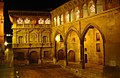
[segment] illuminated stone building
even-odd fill
[[[43,61],[41,60],[47,61],[45,60],[50,61],[51,61],[52,57],[51,48],[51,17],[50,13],[46,12],[38,12],[22,11],[9,11],[12,23],[14,24],[12,25],[13,33],[12,44],[14,55],[14,63],[21,64],[26,64],[37,63],[39,64]]]
[[[38,12],[34,12],[37,14],[33,14],[35,13],[30,11],[25,12],[21,11],[9,11],[10,16],[14,17],[13,18],[13,27],[12,25],[13,33],[13,46],[15,57],[18,60],[22,58],[23,58],[24,61],[26,58],[26,64],[31,63],[36,61],[36,63],[41,63],[41,61],[45,62],[47,60],[53,61],[54,63],[58,63],[63,65],[78,64],[83,68],[87,67],[102,66],[100,67],[107,66],[116,66],[120,67],[119,57],[120,53],[120,34],[119,30],[120,28],[120,1],[118,0],[71,0],[66,3],[53,10],[49,13],[45,13],[41,14]],[[44,22],[48,19],[49,21],[46,25],[46,22]],[[38,22],[41,21],[40,23]]]
[[[4,21],[3,10],[4,4],[3,0],[0,0],[0,62],[2,60],[2,56],[4,53]]]
[[[55,58],[55,62],[57,62],[64,65],[77,64],[81,64],[79,65],[83,68],[87,67],[106,66],[116,66],[120,67],[120,61],[119,63],[120,55],[120,51],[119,46],[120,48],[120,43],[119,39],[120,37],[119,33],[120,23],[119,17],[120,19],[120,1],[118,0],[71,0],[66,3],[51,11],[52,19],[52,39],[51,39],[55,46],[56,47],[53,46],[55,54],[54,56]]]

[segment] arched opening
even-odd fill
[[[98,29],[93,26],[90,25],[85,32],[87,33],[84,33],[83,39],[85,40],[83,40],[84,42],[83,46],[84,44],[84,52],[83,50],[84,54],[84,59],[85,67],[99,68],[103,68],[104,62],[104,44],[103,40],[104,42],[103,37],[101,33]]]
[[[80,40],[78,35],[77,32],[73,31],[75,30],[70,30],[72,31],[68,31],[70,32],[68,33],[66,41],[67,41],[66,44],[66,50],[67,48],[66,52],[67,50],[67,55],[68,65],[70,65],[73,64],[71,65],[78,64],[80,63],[80,57],[81,59],[80,54],[81,56],[80,51]]]
[[[60,60],[64,60],[65,59],[65,55],[63,50],[61,48],[58,52],[58,62]]]
[[[71,62],[75,62],[75,52],[72,50],[70,50],[68,54],[68,61]]]
[[[55,50],[54,57],[56,61],[57,62],[61,60],[64,60],[65,56],[63,49],[64,47],[64,43],[63,38],[61,34],[57,34],[55,37]],[[55,61],[54,60],[54,62],[55,62]]]
[[[38,63],[38,55],[36,51],[32,51],[30,54],[30,57],[29,61],[30,59],[30,64],[33,64]]]

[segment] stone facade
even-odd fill
[[[38,12],[26,12],[18,11],[20,12],[13,11],[9,11],[10,16],[12,16],[13,20],[13,27],[12,25],[13,33],[13,48],[15,53],[15,58],[19,59],[18,56],[17,52],[24,52],[22,53],[24,54],[20,53],[20,55],[25,57],[23,58],[29,60],[29,62],[33,60],[34,62],[37,58],[37,63],[41,63],[41,62],[46,59],[43,58],[48,57],[55,63],[64,64],[62,65],[79,64],[83,68],[92,66],[96,65],[96,66],[100,65],[105,66],[116,66],[120,67],[119,56],[120,55],[119,51],[120,43],[119,39],[120,37],[119,33],[120,21],[119,22],[120,14],[120,1],[118,0],[113,0],[115,1],[109,0],[71,0],[66,3],[51,11],[48,15],[45,13],[42,14]],[[23,19],[23,21],[27,18],[31,20],[41,18],[41,17],[45,18],[43,19],[50,18],[51,21],[50,24],[44,24],[40,25],[35,23],[35,21],[30,24],[25,24],[22,22],[24,24],[17,24],[18,17]],[[25,62],[28,63],[28,61]]]
[[[42,60],[47,61],[45,60],[50,61],[51,61],[52,54],[51,51],[51,21],[50,13],[46,12],[36,12],[20,11],[9,11],[11,19],[12,17],[13,19],[13,23],[12,27],[13,31],[12,45],[14,54],[15,63],[23,63],[27,64],[32,63],[41,63]],[[47,57],[48,56],[50,57]]]
[[[52,39],[55,45],[63,45],[60,47],[56,46],[55,49],[54,49],[57,55],[56,58],[57,60],[59,57],[59,51],[62,47],[66,59],[65,62],[69,65],[71,61],[75,63],[75,62],[79,62],[82,67],[83,68],[91,66],[95,64],[98,65],[115,66],[119,66],[120,68],[120,64],[118,59],[120,59],[119,56],[120,55],[119,53],[120,49],[117,47],[120,47],[119,37],[119,28],[120,22],[119,24],[120,8],[120,1],[118,0],[113,1],[111,0],[72,0],[68,2],[57,8],[52,11],[51,10],[52,20]],[[55,40],[55,39],[57,35],[61,35],[62,41],[56,43]],[[74,59],[75,60],[70,60],[70,59]]]

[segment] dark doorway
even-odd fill
[[[70,50],[68,56],[69,63],[70,62],[75,62],[75,52],[72,50]]]
[[[38,56],[36,51],[34,51],[30,53],[30,64],[37,63],[38,63]]]
[[[58,51],[58,60],[64,60],[65,56],[64,55],[64,51],[62,49]]]

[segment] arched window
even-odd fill
[[[60,25],[63,24],[63,14],[61,14],[60,17]]]
[[[69,22],[69,15],[68,10],[65,15],[66,19],[66,23]]]
[[[89,6],[89,15],[91,15],[95,14],[95,6],[93,1],[91,0],[89,3],[88,8]]]
[[[77,21],[80,17],[80,12],[78,7],[75,8],[75,13],[76,19]]]
[[[74,14],[73,10],[71,10],[70,17],[71,23],[74,19]]]
[[[54,24],[56,27],[56,21],[57,23],[56,18],[55,16],[53,20],[54,20]]]
[[[97,13],[99,13],[103,11],[103,5],[102,0],[97,0],[96,7],[97,5]]]
[[[39,24],[44,24],[44,19],[43,18],[39,18],[38,23]]]
[[[57,24],[59,27],[60,23],[60,18],[61,17],[57,16]]]
[[[83,6],[83,17],[87,17],[88,16],[87,5],[85,3]]]

